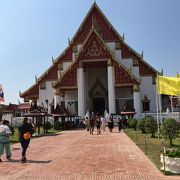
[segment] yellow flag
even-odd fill
[[[158,76],[157,79],[157,92],[160,94],[172,95],[177,96],[180,94],[180,78],[174,77]]]

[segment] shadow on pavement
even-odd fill
[[[27,160],[27,163],[43,163],[41,164],[45,163],[49,163],[53,160],[45,160],[47,161],[39,160]],[[8,161],[4,161],[2,162],[15,163],[20,163],[22,162],[18,159],[12,159]],[[24,163],[23,162],[23,164],[24,164]]]

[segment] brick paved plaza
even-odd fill
[[[117,180],[121,179],[126,180],[149,180],[178,179],[178,176],[164,176],[152,163],[124,133],[118,133],[116,128],[113,133],[105,132],[100,135],[90,135],[86,130],[65,131],[55,136],[49,136],[33,139],[27,152],[28,163],[24,164],[19,162],[21,151],[20,144],[12,145],[12,152],[13,154],[11,162],[6,161],[5,157],[2,158],[3,161],[0,165],[0,179],[4,180],[7,179],[45,179],[50,180],[54,179],[75,180]]]

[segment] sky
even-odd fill
[[[23,92],[35,83],[35,76],[39,77],[47,70],[52,63],[52,55],[55,59],[68,45],[68,38],[71,40],[93,3],[93,0],[6,0],[0,0],[0,83],[3,87],[5,99],[5,104],[23,102],[19,95],[19,91]],[[175,76],[178,71],[180,74],[180,0],[96,0],[96,2],[105,15],[120,35],[125,35],[125,42],[140,54],[143,50],[145,61],[160,72],[163,67],[164,76]]]

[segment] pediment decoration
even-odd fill
[[[95,57],[93,56],[99,56],[103,55],[102,48],[98,46],[95,40],[94,40],[92,44],[88,49],[87,51],[87,55]]]
[[[82,58],[85,59],[93,59],[104,58],[108,58],[109,56],[105,50],[103,46],[99,41],[96,36],[95,37],[91,37],[87,44],[86,43],[84,50],[85,48],[85,50],[82,55]]]
[[[89,92],[89,96],[90,98],[94,97],[92,98],[97,97],[106,97],[107,95],[107,90],[106,89],[102,84],[99,79],[98,77],[97,79]]]

